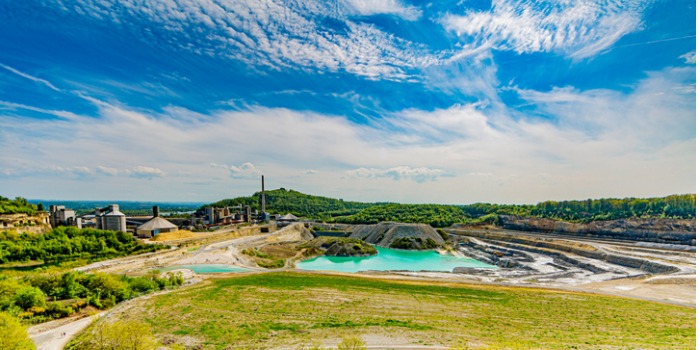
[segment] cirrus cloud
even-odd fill
[[[167,2],[156,0],[89,0],[76,3],[65,0],[58,0],[59,8],[66,12],[110,22],[127,30],[135,31],[146,40],[163,43],[181,50],[193,51],[197,54],[230,58],[251,65],[274,70],[295,69],[329,72],[343,71],[370,79],[404,80],[413,75],[415,70],[439,62],[438,57],[427,52],[422,45],[399,38],[370,23],[353,21],[348,17],[354,15],[393,14],[408,19],[416,19],[421,14],[418,9],[405,6],[396,0],[380,0],[368,1],[346,0],[342,12],[336,3],[317,0],[252,0],[225,2],[210,0],[175,0]],[[150,22],[157,23],[165,38],[141,29],[144,17]],[[334,26],[323,26],[331,20]]]
[[[344,4],[348,7],[349,14],[356,14],[364,16],[368,16],[380,14],[386,14],[395,15],[407,20],[415,20],[421,17],[422,11],[414,6],[407,6],[397,0],[344,0]]]
[[[494,0],[490,9],[486,11],[468,11],[463,15],[449,14],[440,20],[445,28],[467,38],[474,47],[486,44],[498,50],[510,50],[520,53],[547,52],[561,52],[574,59],[580,59],[592,56],[610,47],[625,35],[641,29],[643,10],[649,2],[641,0],[625,1],[621,0],[601,1],[573,0],[545,1],[539,0]]]

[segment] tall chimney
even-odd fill
[[[158,217],[159,215],[159,207],[157,206],[153,206],[153,215],[154,217]]]
[[[261,202],[262,212],[264,216],[265,210],[265,194],[264,179],[264,175],[262,175],[262,189]]]

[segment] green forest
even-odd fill
[[[36,204],[29,203],[25,198],[18,197],[13,200],[2,196],[0,196],[0,214],[11,214],[22,213],[31,215],[35,214],[39,210]],[[43,205],[42,208],[43,211]]]
[[[390,204],[370,207],[352,215],[334,218],[336,222],[358,224],[370,224],[386,221],[392,221],[412,223],[425,223],[435,227],[446,227],[456,223],[475,223],[486,222],[498,225],[498,215],[509,215],[544,218],[563,221],[584,223],[597,220],[611,220],[627,218],[659,217],[664,218],[694,218],[696,214],[696,194],[685,195],[675,195],[659,198],[592,199],[577,201],[548,201],[532,205],[504,205],[481,203],[460,206],[427,204],[418,205],[412,204]]]
[[[483,203],[464,205],[375,203],[350,202],[339,199],[309,195],[283,188],[266,192],[266,208],[269,212],[282,214],[291,213],[297,216],[331,222],[358,224],[372,224],[384,221],[391,221],[411,223],[425,223],[435,227],[446,227],[456,223],[486,223],[498,224],[498,215],[509,215],[544,218],[565,221],[583,223],[598,220],[610,220],[626,218],[660,217],[665,218],[694,218],[696,214],[696,194],[674,195],[657,198],[630,198],[616,199],[612,198],[563,201],[547,201],[533,205],[506,205]],[[260,209],[260,191],[251,196],[223,200],[209,205],[217,207],[231,206],[239,204],[244,206],[249,205],[253,209]]]
[[[67,271],[62,273],[52,273],[24,274],[19,277],[12,277],[8,274],[0,274],[0,311],[8,313],[29,323],[37,323],[71,315],[83,308],[90,306],[100,309],[109,308],[122,301],[144,294],[174,286],[180,286],[184,281],[182,275],[169,273],[163,276],[156,271],[141,277],[118,276],[112,274],[98,273],[90,274],[73,271]]]
[[[25,234],[18,234],[13,231],[0,232],[0,263],[6,263],[28,261],[41,261],[45,264],[57,264],[69,261],[79,260],[94,261],[154,251],[167,248],[163,245],[147,244],[141,243],[129,233],[91,229],[79,229],[75,227],[58,227],[43,235]]]
[[[510,205],[474,204],[460,207],[469,218],[476,218],[489,214],[512,215],[545,218],[574,222],[588,222],[598,220],[612,220],[626,218],[660,217],[669,218],[694,218],[696,214],[696,194],[685,194],[656,198],[592,199],[573,201],[547,201],[533,205]]]
[[[178,275],[161,276],[157,271],[142,277],[119,276],[101,273],[89,274],[67,270],[90,262],[154,251],[168,248],[162,245],[141,243],[128,233],[93,229],[79,229],[75,227],[59,227],[45,234],[19,234],[13,231],[0,232],[0,312],[6,312],[29,323],[35,323],[68,316],[73,314],[88,306],[101,309],[110,307],[122,301],[146,293],[182,284],[184,279]]]
[[[367,208],[353,215],[339,217],[335,218],[334,222],[357,224],[375,224],[380,222],[389,221],[409,223],[425,223],[435,227],[446,227],[456,223],[462,223],[467,221],[468,217],[459,207],[446,205],[420,204],[387,204]]]

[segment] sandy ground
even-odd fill
[[[579,290],[623,296],[663,302],[694,307],[696,306],[696,275],[684,275],[662,276],[664,275],[641,278],[631,278],[589,283],[577,286]]]
[[[173,262],[169,265],[215,264],[229,264],[242,267],[255,269],[258,267],[246,256],[240,252],[246,248],[260,246],[273,243],[294,242],[302,240],[302,226],[298,225],[291,225],[277,231],[270,233],[247,236],[210,244],[202,247],[188,256]]]

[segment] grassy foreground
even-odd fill
[[[695,309],[644,301],[597,295],[524,288],[378,280],[369,278],[284,272],[246,275],[238,277],[214,279],[199,285],[143,300],[142,307],[131,309],[127,319],[147,322],[160,340],[166,343],[199,343],[204,349],[295,347],[318,340],[329,346],[335,344],[346,335],[362,336],[368,344],[404,344],[453,346],[457,348],[532,349],[693,349],[695,345]]]

